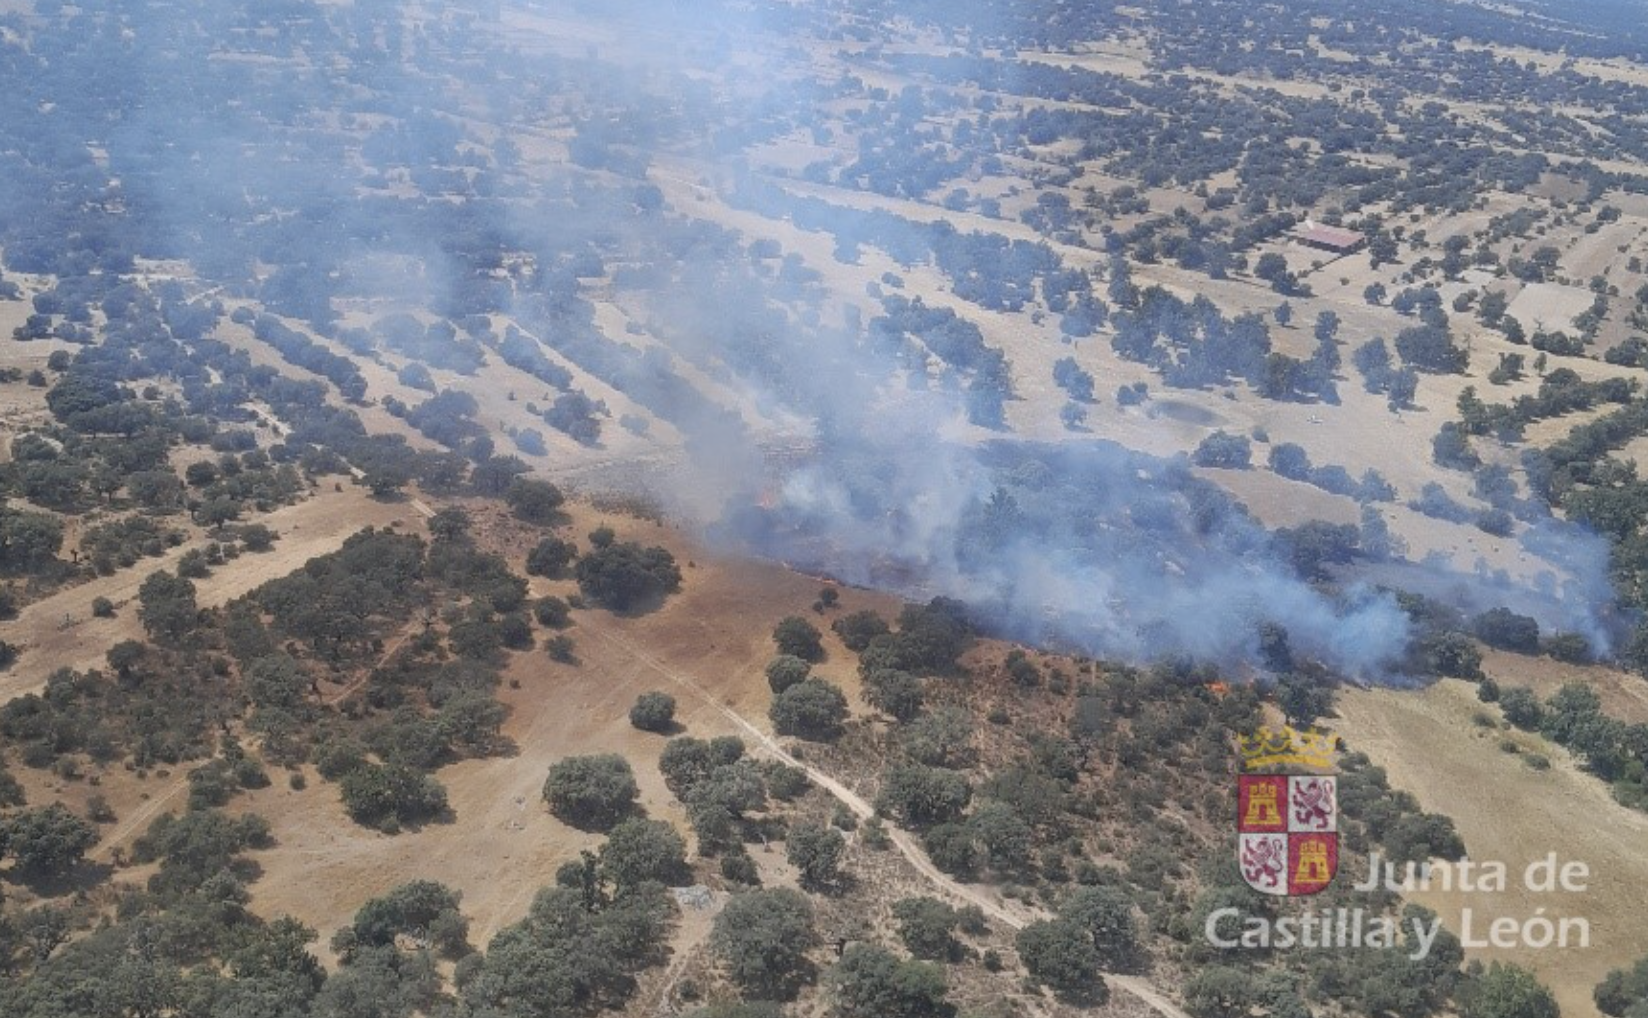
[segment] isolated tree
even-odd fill
[[[801,886],[807,891],[820,891],[834,887],[841,879],[840,867],[845,847],[845,839],[839,830],[811,821],[802,821],[791,826],[786,837],[786,858],[797,869]]]
[[[712,949],[726,967],[728,976],[749,996],[766,999],[789,999],[806,970],[806,952],[815,942],[812,907],[803,894],[789,889],[760,889],[733,895],[714,922],[711,938]]]
[[[13,858],[16,870],[27,877],[58,877],[73,869],[99,838],[94,825],[72,813],[59,802],[43,807],[24,810],[0,820],[0,856]]]
[[[957,1009],[947,1001],[948,987],[944,972],[940,967],[925,962],[901,960],[882,947],[870,944],[855,944],[846,949],[839,962],[826,973],[824,983],[832,1004],[832,1014],[838,1018],[951,1018]]]
[[[823,653],[820,631],[807,620],[798,616],[787,616],[778,623],[773,632],[773,637],[781,654],[788,655],[807,661],[814,662],[822,659]]]
[[[657,691],[650,691],[639,696],[629,712],[630,723],[636,728],[645,731],[657,733],[664,733],[669,731],[673,725],[676,708],[676,702],[673,696]]]
[[[1072,400],[1079,403],[1092,402],[1094,394],[1094,378],[1092,374],[1079,366],[1075,358],[1066,356],[1055,362],[1053,370],[1053,377],[1056,383],[1065,390]]]
[[[668,885],[679,884],[687,872],[685,841],[670,823],[631,817],[612,828],[599,854],[600,870],[620,894],[649,880]]]
[[[1411,407],[1417,394],[1418,384],[1417,372],[1410,368],[1403,368],[1389,374],[1386,388],[1388,409],[1394,412]]]
[[[1248,469],[1251,464],[1251,442],[1245,436],[1228,434],[1222,431],[1217,431],[1203,439],[1192,455],[1192,460],[1197,466],[1236,469]]]
[[[1294,480],[1305,480],[1310,476],[1311,466],[1309,456],[1301,446],[1293,443],[1280,443],[1271,447],[1268,458],[1270,468],[1280,476]]]
[[[1258,278],[1269,282],[1276,283],[1285,279],[1288,273],[1288,265],[1284,256],[1275,252],[1267,252],[1259,257],[1254,269],[1254,275]]]
[[[829,741],[839,737],[848,712],[845,696],[837,686],[820,679],[810,678],[787,689],[773,700],[769,714],[778,733],[816,741]]]
[[[563,821],[582,830],[610,830],[633,811],[640,792],[628,761],[615,753],[565,758],[551,767],[543,791],[543,796],[553,814]]]

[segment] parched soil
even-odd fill
[[[142,559],[132,567],[69,588],[26,607],[15,620],[0,624],[0,634],[23,649],[18,662],[0,676],[0,703],[38,689],[51,673],[61,668],[85,669],[102,665],[107,649],[122,640],[144,638],[136,600],[139,587],[150,574],[161,569],[174,570],[182,555],[202,542],[190,542],[169,550],[161,557]],[[271,551],[244,554],[195,582],[200,607],[219,606],[270,580],[293,572],[309,559],[337,549],[348,536],[366,527],[414,522],[418,515],[408,504],[373,500],[364,489],[347,483],[337,492],[327,480],[323,488],[301,503],[279,509],[258,519],[280,535]],[[91,613],[91,602],[100,596],[115,604],[115,618],[96,618]]]
[[[576,831],[549,815],[540,794],[550,764],[567,756],[615,751],[632,762],[647,815],[686,827],[684,814],[663,783],[656,764],[666,738],[634,729],[626,716],[637,695],[657,688],[678,698],[678,722],[695,737],[735,734],[754,740],[719,709],[723,705],[763,724],[770,697],[763,670],[773,653],[770,630],[783,614],[808,612],[819,582],[764,564],[696,560],[692,549],[660,527],[637,521],[611,521],[624,537],[671,546],[686,573],[684,589],[655,611],[629,618],[595,610],[576,612],[569,633],[576,642],[579,664],[557,664],[540,650],[514,656],[499,696],[513,711],[503,731],[518,747],[514,756],[464,761],[442,769],[437,776],[447,788],[455,819],[390,837],[353,824],[342,811],[336,788],[310,771],[307,790],[295,793],[282,781],[240,801],[272,822],[277,846],[257,856],[267,873],[252,888],[254,906],[264,915],[291,914],[325,932],[346,924],[363,901],[415,876],[436,879],[462,891],[477,944],[523,915],[537,889],[553,883],[556,868],[600,843],[602,835]],[[858,591],[843,591],[841,611],[892,607],[888,599]],[[699,682],[707,700],[671,681],[654,663],[664,659]],[[533,579],[534,595],[571,590],[567,582]],[[852,669],[838,643],[823,672]],[[599,515],[580,509],[580,529],[595,525]]]
[[[1616,804],[1604,783],[1581,771],[1566,751],[1526,732],[1513,735],[1522,752],[1504,753],[1498,744],[1511,733],[1478,727],[1471,717],[1482,709],[1471,683],[1448,679],[1424,691],[1344,690],[1340,697],[1341,729],[1351,749],[1363,751],[1388,771],[1393,786],[1413,792],[1425,809],[1452,816],[1473,861],[1503,861],[1510,873],[1504,893],[1425,890],[1405,896],[1437,911],[1449,928],[1459,934],[1462,908],[1472,909],[1477,939],[1485,939],[1486,924],[1502,916],[1524,921],[1543,908],[1546,918],[1582,917],[1590,921],[1591,945],[1588,949],[1467,949],[1470,959],[1511,961],[1530,968],[1553,990],[1566,1016],[1596,1014],[1590,991],[1611,970],[1636,961],[1648,939],[1648,816]],[[1545,859],[1551,852],[1561,861],[1586,862],[1591,874],[1587,892],[1537,894],[1523,888],[1522,873],[1530,863]],[[1538,772],[1523,761],[1530,752],[1541,752],[1551,760],[1551,769]],[[1501,662],[1490,658],[1488,672],[1496,673]]]

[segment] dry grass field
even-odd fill
[[[1590,990],[1607,972],[1640,958],[1648,931],[1648,856],[1641,850],[1648,833],[1648,817],[1614,803],[1605,785],[1581,771],[1567,751],[1527,733],[1508,734],[1476,725],[1472,719],[1482,708],[1471,684],[1448,679],[1426,690],[1343,691],[1340,698],[1338,726],[1352,749],[1364,752],[1388,771],[1394,785],[1412,791],[1424,807],[1453,817],[1472,861],[1503,861],[1512,874],[1503,893],[1429,890],[1410,897],[1436,911],[1457,934],[1462,908],[1473,910],[1477,938],[1485,937],[1486,923],[1502,916],[1526,921],[1542,908],[1549,917],[1583,917],[1590,923],[1591,948],[1562,950],[1475,948],[1467,954],[1483,961],[1514,961],[1533,970],[1552,988],[1566,1015],[1595,1013]],[[1538,894],[1523,888],[1520,874],[1529,864],[1547,858],[1587,863],[1592,875],[1587,892]],[[1484,670],[1507,683],[1522,678],[1520,672],[1500,670],[1501,662],[1490,658]],[[1543,753],[1553,762],[1550,770],[1537,771],[1525,762],[1528,753]],[[1509,737],[1522,749],[1516,753],[1503,752],[1499,743]]]

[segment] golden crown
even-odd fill
[[[1261,728],[1252,736],[1238,735],[1239,750],[1245,765],[1249,770],[1284,764],[1294,764],[1312,767],[1328,767],[1332,765],[1334,755],[1339,749],[1340,737],[1334,734],[1315,730],[1299,731],[1289,726],[1279,729]]]

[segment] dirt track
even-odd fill
[[[861,819],[869,819],[875,812],[872,805],[826,772],[791,755],[767,733],[729,707],[720,703],[694,678],[651,655],[618,632],[598,625],[582,627],[711,705],[754,743],[755,751],[804,771],[810,780],[829,793]],[[953,879],[938,869],[909,832],[890,826],[890,840],[908,862],[933,887],[953,900],[981,908],[986,914],[1016,930],[1048,915],[1044,912],[1010,904],[1006,900]],[[1133,976],[1106,973],[1105,980],[1168,1018],[1192,1018],[1143,979]]]

